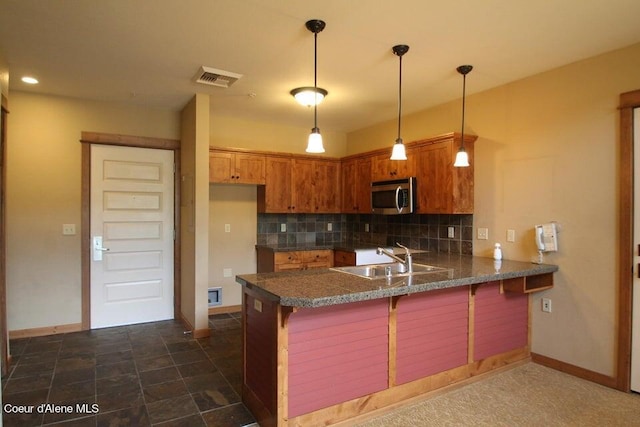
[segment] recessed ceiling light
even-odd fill
[[[39,82],[36,78],[28,76],[26,76],[21,79],[24,83],[31,84],[38,84]]]

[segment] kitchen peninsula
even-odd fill
[[[262,426],[317,426],[334,424],[390,405],[394,405],[428,392],[528,358],[530,354],[530,308],[529,293],[551,288],[557,266],[504,260],[500,263],[488,258],[438,253],[414,254],[414,263],[443,267],[443,271],[373,280],[327,268],[290,272],[241,275],[235,280],[243,286],[244,366],[242,399]]]

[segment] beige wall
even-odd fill
[[[235,282],[235,276],[239,274],[251,274],[256,272],[256,253],[255,249],[257,230],[257,214],[256,210],[257,186],[253,185],[221,184],[214,184],[209,186],[209,204],[210,208],[209,239],[210,254],[209,259],[209,270],[210,286],[222,286],[222,306],[233,306],[240,305],[242,301],[241,287]],[[232,277],[224,277],[224,271],[228,267],[232,272]],[[225,224],[230,225],[230,232],[225,232]]]
[[[533,352],[607,375],[614,375],[617,271],[616,236],[617,231],[618,99],[620,93],[640,88],[640,44],[467,97],[467,131],[479,135],[475,148],[475,204],[474,227],[489,227],[489,241],[474,240],[474,254],[490,257],[492,244],[501,241],[505,258],[528,261],[536,255],[532,231],[534,224],[556,220],[561,226],[559,237],[559,252],[545,256],[545,262],[559,264],[555,288],[533,297]],[[460,100],[403,118],[404,140],[409,141],[460,129],[460,104]],[[348,153],[354,153],[390,143],[394,121],[348,134]],[[541,313],[540,298],[544,296],[553,300],[553,313]],[[515,229],[516,243],[506,243],[506,229]],[[467,78],[467,89],[473,88],[473,72]],[[483,72],[479,63],[474,72]]]
[[[1,51],[0,53],[0,94],[1,94],[8,98],[9,76],[9,69],[8,64]]]
[[[256,121],[250,121],[221,115],[212,109],[211,124],[211,146],[241,148],[266,151],[304,154],[311,127],[305,128],[290,126],[284,124]],[[329,157],[342,157],[346,155],[346,133],[325,131],[321,128],[325,150],[325,155]]]
[[[7,199],[7,290],[9,331],[76,323],[81,322],[80,253],[81,146],[79,142],[81,131],[89,131],[179,139],[179,116],[175,112],[25,93],[11,92],[8,134]],[[62,236],[62,224],[76,223],[77,234],[73,236]]]
[[[208,330],[208,316],[207,293],[209,278],[209,196],[208,192],[209,172],[209,134],[210,130],[209,95],[197,93],[183,110],[181,116],[182,130],[181,161],[182,191],[183,199],[181,203],[181,231],[182,241],[181,264],[182,316],[197,330]]]

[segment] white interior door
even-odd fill
[[[169,319],[173,319],[174,215],[174,151],[113,146],[92,145],[91,153],[91,329]]]
[[[633,135],[634,147],[634,259],[635,271],[633,283],[632,330],[631,373],[631,389],[640,393],[640,277],[639,279],[640,271],[640,108],[634,108],[634,131]]]

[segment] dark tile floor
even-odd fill
[[[6,377],[2,379],[3,422],[5,427],[53,425],[76,426],[195,426],[237,427],[255,424],[255,420],[240,400],[241,374],[241,334],[240,313],[210,316],[211,337],[197,340],[185,334],[181,322],[167,321],[16,340],[10,342],[13,363]],[[7,413],[8,403],[13,408],[32,409],[32,413]]]

